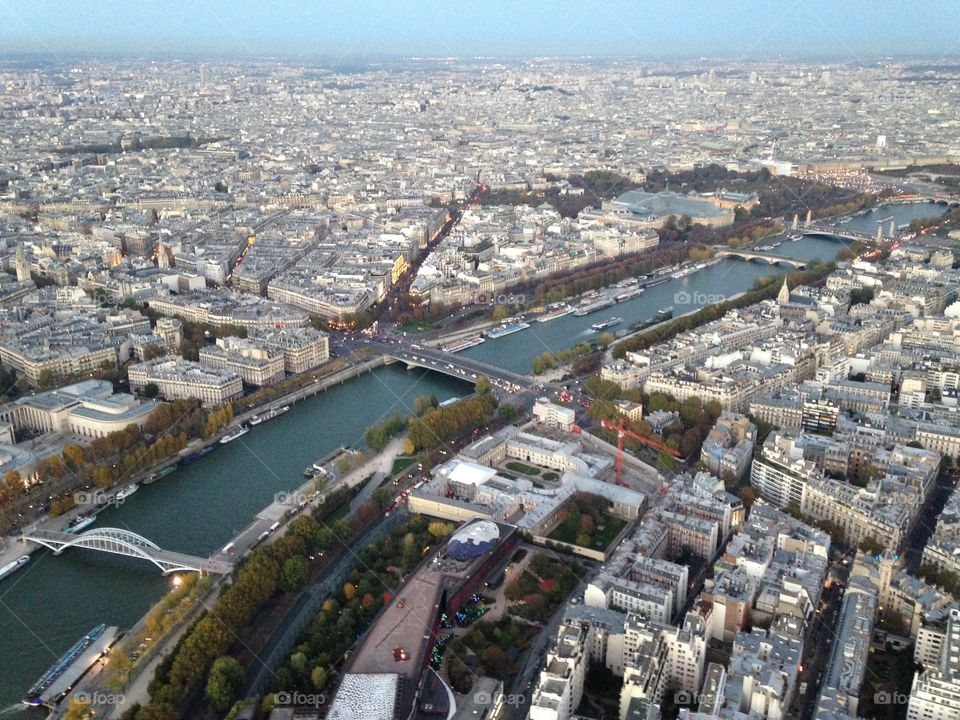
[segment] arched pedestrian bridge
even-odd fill
[[[97,528],[78,534],[71,534],[57,531],[43,530],[34,530],[23,534],[20,539],[25,542],[32,542],[48,548],[58,555],[68,548],[75,547],[148,560],[161,569],[164,575],[175,572],[194,572],[218,574],[227,574],[233,569],[231,563],[163,550],[157,545],[149,540],[127,530],[116,528]]]

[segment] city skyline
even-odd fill
[[[881,57],[957,57],[960,43],[951,29],[960,25],[960,6],[944,2],[834,3],[809,0],[774,7],[756,0],[747,0],[722,7],[700,1],[674,5],[633,3],[617,0],[597,7],[571,2],[486,3],[482,6],[463,6],[429,0],[410,3],[380,2],[360,7],[293,2],[278,8],[245,1],[233,3],[209,0],[177,10],[162,2],[78,4],[51,0],[32,4],[27,11],[7,2],[0,7],[0,44],[10,54],[114,54],[144,57],[180,54],[219,56],[301,56],[333,59],[423,57],[633,57],[659,59],[702,57],[753,60],[799,57],[869,61]]]
[[[0,607],[0,709],[31,720],[47,709],[66,720],[290,719],[531,720],[715,718],[719,720],[956,720],[960,682],[960,70],[957,11],[935,3],[728,2],[547,4],[461,6],[428,0],[335,6],[138,2],[12,4],[0,2]]]

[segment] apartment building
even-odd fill
[[[329,360],[329,336],[324,332],[308,327],[303,328],[277,328],[263,329],[256,331],[253,337],[258,343],[266,348],[275,348],[283,353],[285,373],[297,374],[314,369]]]
[[[160,397],[171,400],[197,398],[204,406],[218,406],[242,395],[243,387],[241,377],[233,371],[204,368],[200,364],[175,357],[168,356],[133,365],[128,368],[128,377],[132,390],[143,392],[150,384],[157,385]]]
[[[569,720],[580,703],[583,693],[583,688],[590,657],[586,642],[588,634],[580,624],[562,623],[558,629],[556,637],[544,660],[544,666],[539,675],[531,698],[528,716],[529,720]]]
[[[575,422],[575,411],[571,408],[559,405],[552,402],[546,397],[542,397],[537,399],[533,407],[533,416],[539,422],[549,427],[559,429],[567,432],[571,431]]]
[[[283,379],[285,370],[285,358],[282,351],[274,346],[269,346],[257,341],[230,336],[217,339],[215,345],[202,347],[199,352],[199,361],[202,368],[231,371],[239,375],[243,382],[255,386],[263,386],[273,384]]]
[[[908,720],[954,720],[960,716],[960,610],[952,609],[947,624],[944,643],[938,664],[920,671],[914,677],[906,716]]]

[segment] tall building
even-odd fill
[[[292,374],[302,373],[315,368],[329,360],[329,338],[327,334],[309,327],[303,328],[274,328],[258,330],[252,338],[262,346],[279,350],[283,352],[285,372]]]
[[[166,245],[161,240],[157,247],[157,253],[158,267],[165,270],[171,266],[169,251]]]
[[[756,435],[756,428],[746,416],[728,412],[722,414],[704,441],[701,450],[701,459],[706,465],[709,471],[719,478],[728,474],[741,478],[750,466]]]
[[[556,639],[553,646],[546,656],[544,669],[540,673],[531,701],[528,717],[531,720],[567,720],[571,718],[582,698],[584,682],[589,661],[589,654],[586,644],[587,631],[578,624],[562,624],[558,630]]]
[[[750,484],[758,490],[762,498],[780,508],[784,508],[793,503],[800,505],[803,497],[804,487],[809,478],[821,476],[814,462],[803,459],[802,454],[765,447],[762,455],[752,461]]]
[[[203,347],[199,352],[200,365],[204,368],[226,370],[236,372],[245,383],[256,386],[270,385],[284,378],[284,352],[278,348],[263,345],[254,340],[229,336],[222,338],[218,338],[215,345]]]
[[[955,720],[960,717],[960,610],[952,609],[948,618],[946,636],[940,659],[939,665],[917,673],[914,678],[907,713],[907,720]]]
[[[183,337],[182,329],[183,327],[182,322],[176,318],[162,317],[157,319],[155,329],[155,333],[160,337],[167,348],[174,353],[179,352]]]
[[[570,431],[575,423],[575,413],[573,409],[569,408],[550,402],[548,398],[543,397],[538,399],[534,405],[533,410],[534,417],[541,423],[549,427],[556,428],[566,431]]]

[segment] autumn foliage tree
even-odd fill
[[[431,449],[472,427],[488,422],[497,406],[497,401],[493,393],[486,393],[468,398],[442,408],[437,408],[420,417],[411,417],[408,426],[408,437],[416,450]]]

